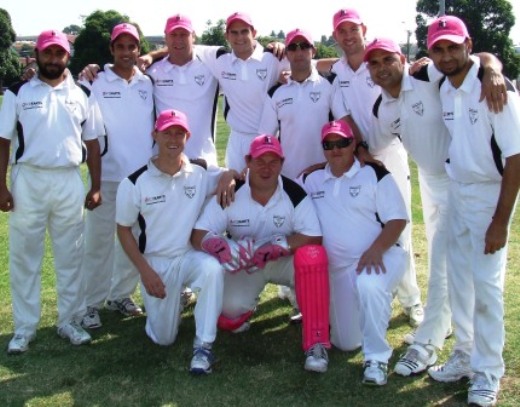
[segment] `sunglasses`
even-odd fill
[[[351,145],[353,141],[353,138],[342,138],[336,141],[323,141],[322,144],[323,149],[328,151],[333,150],[335,146],[336,147],[340,149],[345,148]]]
[[[303,50],[307,50],[313,47],[312,44],[311,44],[307,42],[302,42],[298,43],[292,43],[288,45],[287,45],[286,49],[289,51],[295,51],[298,49]]]

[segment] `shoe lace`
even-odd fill
[[[127,297],[128,298],[124,298],[121,300],[119,302],[122,308],[127,309],[131,309],[135,308],[135,305],[131,298]]]
[[[203,348],[204,347],[199,347],[194,349],[194,354],[193,356],[196,361],[201,361],[205,362],[210,360],[211,358],[211,350]]]

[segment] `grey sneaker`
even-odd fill
[[[413,306],[404,308],[404,312],[409,318],[409,322],[410,326],[414,327],[414,328],[420,325],[424,318],[424,310],[422,304],[419,303],[414,305]]]
[[[411,345],[415,344],[416,330],[412,330],[414,331],[408,333],[404,335],[403,340],[406,344]],[[446,333],[445,338],[446,339],[447,339],[452,336],[453,332],[451,325]]]
[[[113,311],[118,311],[125,316],[139,316],[143,314],[142,309],[137,305],[134,302],[130,297],[126,297],[128,298],[124,298],[116,300],[108,300],[106,304],[106,308]]]
[[[197,375],[206,375],[212,373],[212,367],[215,361],[215,358],[211,350],[203,347],[196,347],[193,351],[193,356],[190,365],[190,373]]]
[[[58,328],[57,332],[60,337],[69,339],[71,344],[76,345],[80,345],[85,344],[91,342],[91,337],[76,321],[72,321]]]
[[[388,368],[387,363],[380,362],[373,360],[369,360],[364,363],[364,373],[362,383],[368,385],[374,385],[381,386],[387,384]]]
[[[459,350],[455,350],[446,363],[430,367],[428,371],[429,376],[433,379],[440,382],[455,382],[463,378],[468,378],[470,379],[474,376],[470,366],[470,356],[467,354]]]
[[[306,353],[306,359],[304,367],[305,370],[314,372],[323,373],[327,371],[328,365],[328,356],[326,348],[322,344],[318,343],[311,347]]]
[[[96,329],[101,327],[102,325],[99,314],[99,310],[97,308],[93,307],[87,307],[87,312],[82,319],[81,324],[82,328],[92,329]]]
[[[479,372],[474,375],[474,376],[468,392],[468,404],[483,407],[487,407],[496,405],[500,384],[498,379],[490,375]]]
[[[29,348],[29,343],[35,339],[35,334],[27,336],[20,334],[15,334],[8,344],[7,353],[10,354],[20,354],[27,351]]]
[[[409,347],[404,355],[399,359],[394,368],[394,372],[403,376],[409,376],[423,372],[430,366],[431,366],[436,362],[437,358],[436,352],[432,346],[423,346],[418,344],[414,344]]]

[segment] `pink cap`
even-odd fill
[[[248,25],[254,29],[254,26],[251,18],[248,14],[240,12],[235,12],[228,17],[226,21],[226,27],[229,28],[229,27],[232,23],[236,21],[240,21]]]
[[[286,34],[285,44],[286,46],[292,43],[297,37],[301,37],[303,38],[309,43],[314,46],[314,42],[313,42],[311,34],[308,32],[298,28]]]
[[[114,42],[117,38],[118,37],[123,34],[128,34],[138,41],[140,43],[140,39],[139,34],[137,29],[134,25],[127,23],[123,23],[116,25],[113,29],[111,35],[111,42]]]
[[[391,39],[387,38],[376,38],[366,46],[364,53],[364,59],[363,57],[364,63],[368,61],[370,53],[376,50],[381,50],[402,55],[401,48],[396,42]]]
[[[257,158],[262,155],[270,152],[275,154],[281,158],[285,158],[284,157],[281,145],[279,141],[275,136],[263,134],[254,138],[250,146],[249,155],[253,158]]]
[[[332,121],[324,125],[322,129],[321,135],[321,139],[324,140],[327,136],[331,134],[335,134],[340,136],[344,138],[354,138],[354,134],[353,134],[352,130],[348,124],[342,120]]]
[[[461,45],[469,36],[467,28],[464,22],[456,16],[441,16],[433,21],[428,27],[427,42],[427,48],[429,49],[437,42],[441,40],[447,40]]]
[[[66,52],[70,54],[70,46],[66,34],[56,30],[50,30],[46,31],[43,31],[39,36],[37,40],[36,47],[37,51],[43,51],[48,47],[52,45],[57,45],[63,48]]]
[[[161,112],[157,118],[155,124],[155,131],[163,131],[170,127],[175,126],[179,126],[183,127],[187,131],[189,131],[188,121],[186,115],[182,112],[177,110],[169,109]]]
[[[342,9],[334,14],[333,19],[333,27],[335,31],[339,25],[344,22],[351,22],[358,25],[364,24],[363,23],[359,14],[355,9]]]
[[[191,33],[194,31],[191,20],[186,16],[180,14],[176,14],[176,15],[169,17],[166,23],[165,30],[164,29],[165,34],[171,33],[174,29],[178,28],[182,28],[186,30]]]

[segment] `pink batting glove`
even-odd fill
[[[261,242],[257,243],[254,253],[253,258],[253,262],[258,269],[263,269],[268,261],[275,261],[282,257],[287,256],[291,254],[289,245],[288,245],[286,237],[282,235],[278,235],[273,237],[267,242]]]

